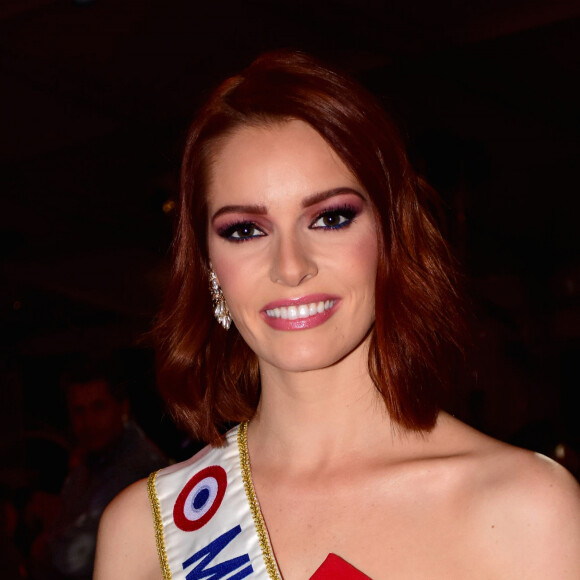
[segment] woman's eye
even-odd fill
[[[316,229],[320,228],[325,229],[336,229],[350,224],[356,215],[355,211],[351,209],[341,209],[339,210],[326,211],[317,217],[310,227],[312,229]]]
[[[227,227],[219,232],[219,235],[224,238],[236,241],[243,241],[263,236],[266,234],[254,224],[250,222],[243,222],[245,223],[240,223]]]

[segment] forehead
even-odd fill
[[[361,187],[357,180],[337,154],[318,132],[305,122],[297,119],[283,122],[258,126],[243,126],[219,142],[215,150],[209,171],[208,202],[210,208],[222,203],[245,202],[274,203],[282,197],[307,195],[337,187]]]

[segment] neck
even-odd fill
[[[260,367],[262,386],[262,394],[258,409],[249,429],[249,442],[252,453],[270,461],[283,461],[287,463],[289,458],[306,466],[318,465],[336,459],[345,459],[351,454],[393,444],[393,427],[384,404],[369,375],[367,365],[367,347],[363,344],[353,353],[341,361],[327,368],[301,372],[283,371],[262,362]]]

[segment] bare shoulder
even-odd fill
[[[572,475],[561,466],[545,456],[502,443],[465,427],[464,435],[467,446],[463,489],[469,506],[469,533],[482,558],[492,568],[488,571],[492,577],[519,577],[529,579],[557,578],[561,580],[580,578],[580,487]]]
[[[118,495],[107,507],[100,521],[94,575],[95,580],[110,580],[130,578],[139,578],[145,580],[160,580],[162,576],[157,554],[154,523],[147,487],[147,480],[143,479],[133,484]]]
[[[496,520],[497,538],[508,541],[513,553],[505,553],[504,557],[511,557],[521,578],[580,578],[580,491],[577,482],[565,469],[553,461],[541,455],[519,449],[509,448],[498,454],[498,464],[496,478],[487,495],[488,507]]]

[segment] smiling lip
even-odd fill
[[[266,323],[271,327],[277,330],[302,330],[312,328],[320,325],[330,318],[335,312],[340,302],[338,297],[326,294],[314,294],[298,298],[276,301],[269,303],[262,309],[261,314]]]

